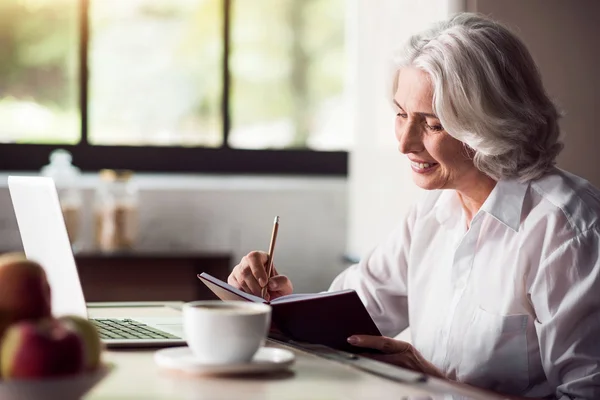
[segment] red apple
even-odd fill
[[[56,319],[46,318],[38,321],[24,321],[11,325],[6,332],[2,342],[0,354],[0,371],[4,379],[26,379],[61,376],[79,373],[84,370],[84,344],[78,333]]]
[[[8,326],[16,322],[24,320],[35,320],[51,316],[51,302],[50,289],[44,269],[37,263],[27,259],[22,253],[8,253],[0,256],[0,338]]]
[[[95,370],[100,365],[101,359],[101,354],[103,347],[100,337],[96,328],[90,321],[85,318],[72,315],[60,317],[59,320],[70,329],[78,333],[78,334],[84,343],[85,370]]]

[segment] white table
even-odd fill
[[[112,363],[116,366],[112,373],[85,397],[90,400],[109,399],[245,399],[271,399],[275,400],[310,399],[425,399],[438,393],[449,390],[465,393],[475,399],[499,399],[499,397],[468,388],[458,387],[439,380],[431,380],[425,384],[405,384],[383,378],[342,363],[329,360],[286,346],[270,342],[269,346],[285,347],[295,353],[296,361],[288,372],[262,377],[191,377],[158,368],[153,360],[154,349],[106,350],[103,355],[104,361]],[[166,306],[145,307],[113,306],[89,308],[90,317],[116,318],[121,317],[169,317],[181,315],[179,310]],[[434,399],[451,398],[443,396]]]

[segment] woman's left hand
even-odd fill
[[[384,362],[426,374],[434,377],[445,378],[444,374],[428,361],[409,343],[387,337],[364,335],[354,335],[348,338],[348,342],[354,346],[379,350],[385,354],[378,355],[370,354],[365,354],[365,356]]]

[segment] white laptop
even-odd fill
[[[52,311],[54,316],[71,314],[88,318],[87,308],[62,213],[58,195],[52,178],[38,177],[8,176],[8,184],[25,254],[28,258],[41,264],[45,269],[51,288]],[[133,318],[91,319],[96,325],[104,343],[109,347],[171,346],[184,344],[181,318]]]

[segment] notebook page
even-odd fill
[[[314,299],[323,298],[347,293],[354,291],[351,289],[347,289],[347,290],[331,292],[307,293],[292,294],[280,297],[270,302],[272,304],[276,304],[289,302],[296,301]]]

